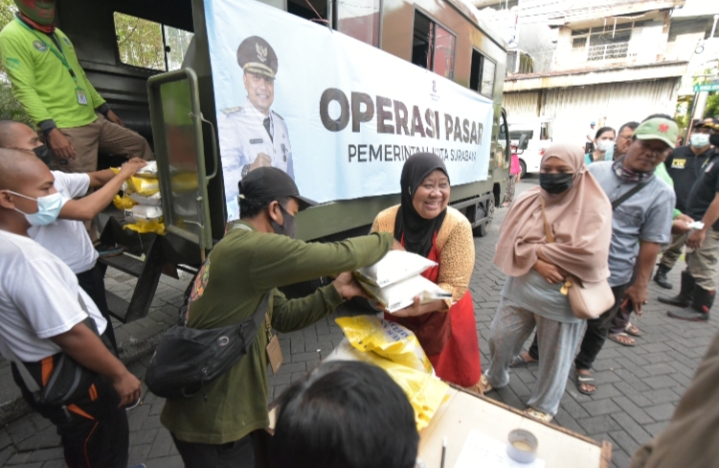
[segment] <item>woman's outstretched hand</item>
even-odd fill
[[[393,316],[402,317],[411,317],[418,316],[433,312],[447,310],[446,303],[442,300],[438,300],[423,304],[422,305],[419,295],[414,300],[413,304],[405,308],[392,313]]]

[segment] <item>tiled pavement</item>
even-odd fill
[[[571,376],[555,423],[598,440],[610,440],[613,445],[613,466],[626,467],[631,456],[638,446],[660,432],[670,418],[710,341],[717,331],[717,320],[702,324],[675,321],[666,317],[666,309],[656,301],[656,296],[664,291],[653,285],[644,317],[635,322],[645,333],[635,348],[627,348],[608,342],[595,364],[598,391],[591,397],[577,392]],[[0,466],[51,468],[64,466],[58,437],[53,427],[37,415],[28,415],[0,429]],[[270,399],[275,398],[293,381],[301,377],[319,363],[342,339],[342,334],[331,317],[301,331],[280,336],[286,362],[277,375],[270,377]],[[149,468],[182,467],[169,434],[158,421],[163,401],[148,393],[143,405],[130,412],[131,445],[130,464],[145,462]],[[487,366],[489,327],[497,308],[504,277],[492,264],[493,249],[504,210],[498,210],[497,218],[487,238],[476,240],[476,265],[470,288],[474,298],[483,365]],[[119,326],[120,341],[136,339],[146,330],[160,327],[174,319],[175,307],[185,282],[163,278],[162,287],[153,312],[144,322]],[[537,365],[513,370],[509,387],[490,395],[522,410],[536,378]],[[107,289],[127,294],[135,280],[111,271]],[[13,386],[0,365],[0,393]],[[148,357],[130,366],[133,372],[143,375]],[[678,285],[678,267],[670,275]],[[536,179],[530,179],[522,188],[536,184]]]

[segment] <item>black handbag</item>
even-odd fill
[[[96,373],[81,365],[65,353],[61,352],[53,356],[53,370],[46,384],[43,388],[34,377],[28,367],[40,367],[35,363],[25,365],[13,352],[12,359],[25,385],[32,395],[34,401],[37,405],[49,407],[63,407],[75,401],[88,392],[91,385],[97,377]],[[95,321],[89,315],[83,322],[89,329],[99,336]],[[84,311],[88,313],[84,301],[78,296],[79,303]],[[108,327],[112,325],[108,320]],[[38,370],[37,374],[42,373]]]
[[[202,390],[206,401],[205,386],[228,371],[246,355],[255,339],[269,307],[270,293],[267,294],[251,317],[238,324],[218,328],[202,330],[190,328],[182,324],[173,325],[161,339],[147,369],[145,381],[149,389],[156,395],[167,399],[195,397]]]

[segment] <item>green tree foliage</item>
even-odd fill
[[[704,118],[711,117],[715,118],[719,118],[719,92],[709,96],[707,102],[704,114]]]
[[[10,119],[24,122],[33,125],[20,103],[13,97],[11,85],[6,74],[1,60],[0,63],[0,119]],[[0,30],[6,26],[13,18],[17,10],[14,4],[13,0],[0,0]]]
[[[165,71],[165,56],[162,31],[162,26],[157,23],[116,12],[114,15],[116,32],[121,63],[143,68]]]

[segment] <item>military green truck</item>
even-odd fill
[[[218,131],[222,110],[217,105],[224,97],[216,94],[211,57],[213,31],[208,18],[217,0],[57,0],[57,25],[70,37],[90,81],[126,124],[147,138],[154,149],[158,166],[166,235],[140,234],[123,229],[120,214],[109,215],[102,234],[104,242],[117,242],[128,247],[124,256],[103,260],[110,265],[140,278],[129,302],[108,293],[111,312],[125,322],[146,316],[161,274],[174,272],[176,268],[193,271],[227,230],[228,206]],[[273,7],[277,12],[317,23],[313,26],[343,33],[392,55],[391,61],[404,68],[408,62],[440,76],[464,88],[482,96],[491,107],[484,130],[483,175],[471,183],[452,184],[451,204],[467,216],[477,236],[485,235],[496,207],[501,201],[508,176],[509,147],[505,115],[501,105],[507,46],[499,36],[491,32],[465,0],[355,0],[348,2],[333,0],[264,0],[261,8]],[[330,241],[366,232],[378,211],[399,202],[399,176],[388,194],[328,201],[297,215],[297,237],[306,240]],[[297,182],[301,190],[309,184],[323,184],[323,178],[308,182],[306,174]],[[246,5],[257,0],[221,0],[226,4]],[[101,155],[101,164],[117,164],[112,155]],[[303,48],[303,36],[289,38],[295,47]],[[258,51],[261,60],[268,53],[260,47]]]

